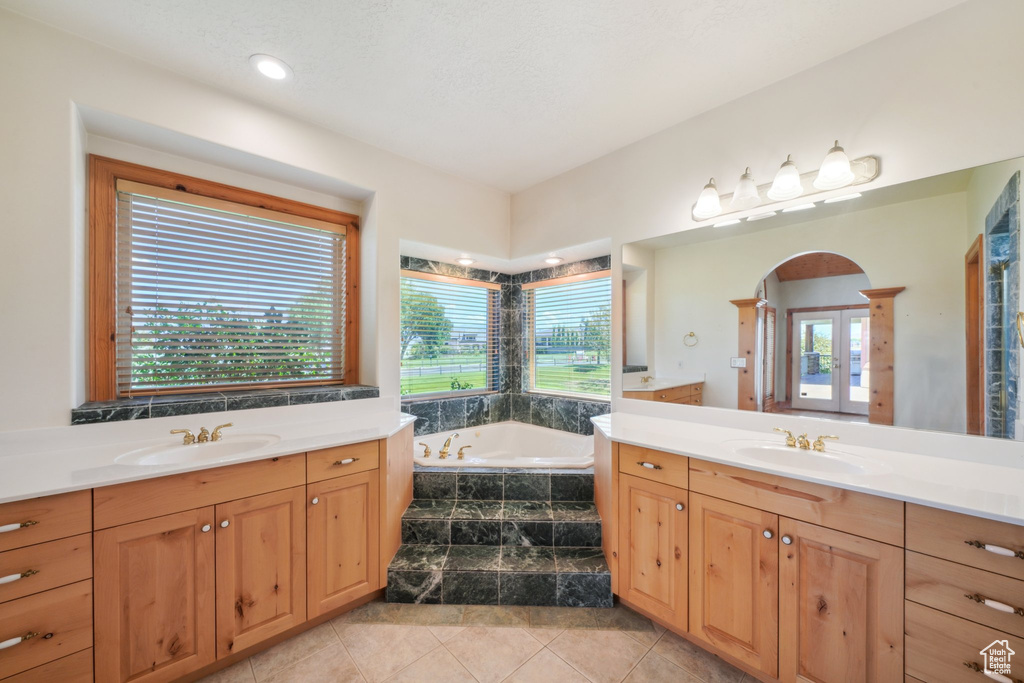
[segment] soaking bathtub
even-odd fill
[[[491,467],[581,469],[593,466],[593,437],[581,435],[511,421],[416,437],[414,450],[416,463],[423,466],[438,467]],[[455,432],[460,435],[452,440],[447,459],[440,459],[439,455],[446,439]],[[465,446],[471,446],[464,451],[464,459],[458,460],[458,450]],[[423,458],[424,448],[425,443],[430,449],[430,458]]]

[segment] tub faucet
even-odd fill
[[[439,459],[446,459],[450,450],[452,440],[458,438],[460,433],[454,431],[447,439],[444,444],[439,453]]]

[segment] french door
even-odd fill
[[[867,415],[870,380],[869,337],[869,308],[794,312],[791,333],[792,367],[792,408],[799,409]]]

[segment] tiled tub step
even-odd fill
[[[599,547],[601,543],[601,522],[594,503],[579,501],[555,501],[550,503],[539,501],[414,500],[402,518],[402,540],[404,544],[423,545],[483,545],[567,547]]]
[[[516,469],[452,468],[422,467],[416,466],[413,475],[414,499],[504,500],[567,501],[594,501],[593,470],[530,470]]]
[[[388,569],[387,602],[434,604],[520,605],[529,606],[612,607],[611,577],[601,549],[597,547],[536,547],[481,545],[402,545]]]

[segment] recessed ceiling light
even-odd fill
[[[254,54],[249,59],[250,64],[261,74],[273,80],[284,80],[293,76],[293,71],[286,63],[275,57],[264,54]]]
[[[464,266],[468,266],[473,264],[476,260],[466,256],[464,256],[456,259],[457,263]]]
[[[737,224],[741,222],[740,219],[729,219],[713,224],[713,227],[717,228],[729,226]]]
[[[861,197],[861,193],[854,193],[831,198],[824,200],[825,204],[840,202],[855,199]]]
[[[767,212],[750,216],[746,220],[749,222],[760,220],[772,217],[777,215],[777,213],[773,211]]]
[[[563,260],[562,258],[555,256],[550,256],[544,260],[546,264],[554,265],[562,262]]]
[[[815,208],[815,203],[807,203],[788,207],[783,209],[783,213],[801,211]]]

